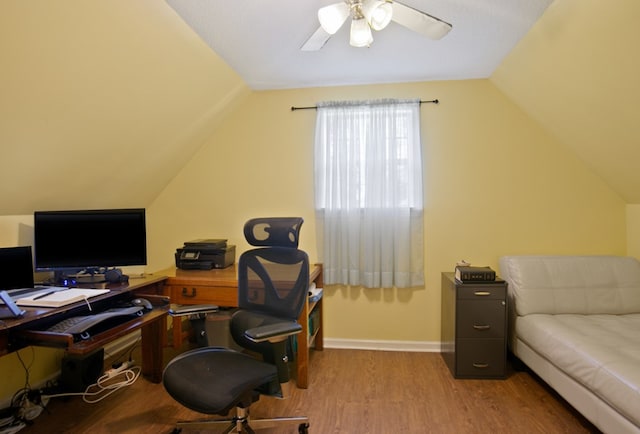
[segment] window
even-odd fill
[[[420,132],[420,104],[417,100],[385,100],[354,102],[327,102],[318,104],[315,141],[315,197],[321,236],[320,244],[324,265],[324,281],[328,284],[336,283],[369,287],[409,287],[423,284],[423,209],[422,166]]]

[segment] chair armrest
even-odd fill
[[[217,312],[220,308],[216,305],[206,305],[188,305],[173,307],[168,311],[171,316],[185,316],[190,315],[203,314]]]
[[[288,336],[300,333],[302,330],[302,326],[295,322],[291,322],[287,321],[278,323],[265,325],[252,328],[245,331],[245,336],[250,340],[254,342],[261,342],[268,341],[272,343],[279,342],[287,338]]]

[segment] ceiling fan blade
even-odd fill
[[[330,38],[332,36],[321,27],[319,27],[300,48],[303,51],[317,51],[321,49]]]
[[[446,35],[451,29],[452,25],[440,19],[418,10],[395,1],[392,3],[393,11],[392,20],[414,31],[424,35],[432,39],[440,39]]]

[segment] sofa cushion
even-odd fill
[[[500,259],[500,276],[508,282],[508,290],[517,315],[524,315],[536,313],[557,314],[571,313],[580,314],[615,314],[640,313],[640,262],[633,257],[607,256],[505,256]]]
[[[586,387],[636,425],[640,426],[640,370],[640,314],[616,315],[579,315],[569,314],[561,315],[533,314],[517,318],[515,329],[518,338],[562,371]]]

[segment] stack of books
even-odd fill
[[[496,277],[496,272],[489,267],[463,266],[456,266],[455,271],[455,279],[461,282],[490,282],[495,281]]]

